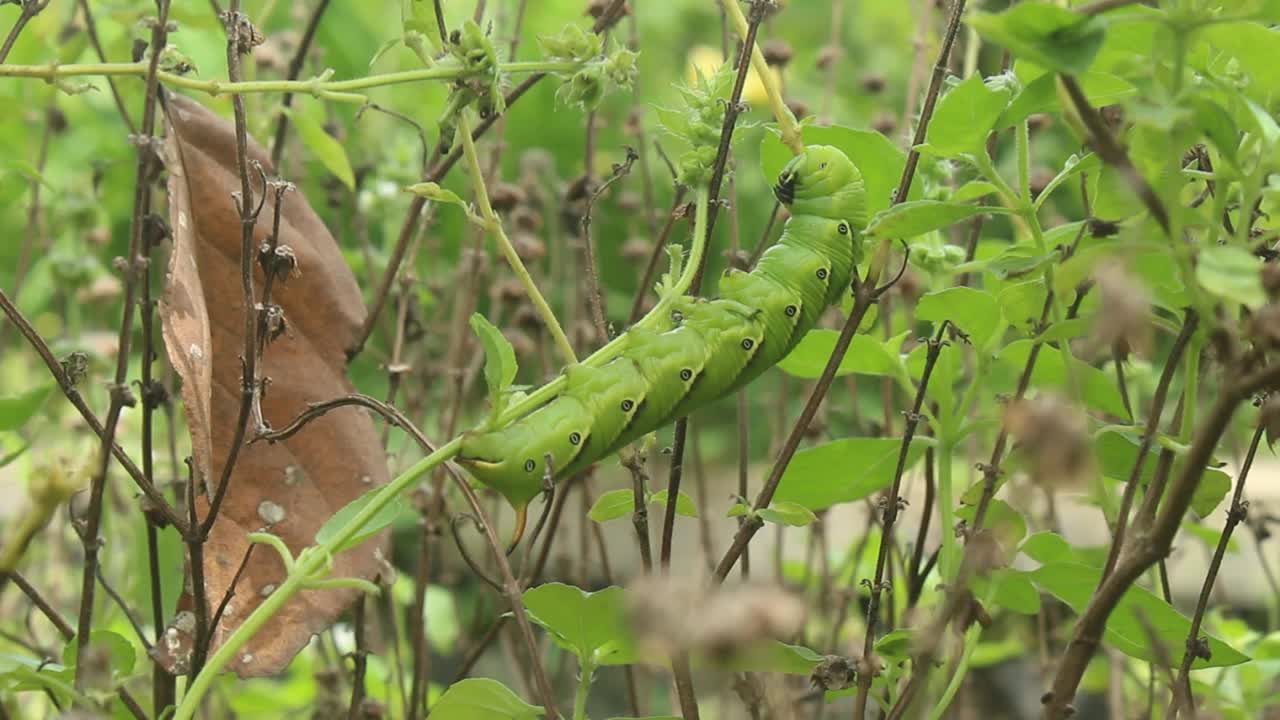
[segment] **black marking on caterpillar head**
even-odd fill
[[[630,412],[635,406],[634,401],[628,398],[621,401],[621,407],[622,411],[626,412]]]
[[[570,433],[569,440],[572,445],[579,445],[582,441],[582,437],[580,433],[576,431]]]
[[[826,280],[828,276],[829,272],[826,268],[819,268],[816,272],[816,277],[820,280]]]
[[[524,468],[526,472],[532,472],[536,469],[537,465],[536,461],[533,459],[528,459],[524,464]]]
[[[848,235],[850,232],[850,227],[847,222],[841,221],[838,226],[838,232],[842,235]]]
[[[794,201],[796,186],[796,175],[793,171],[780,175],[778,180],[773,189],[776,198],[782,203],[789,206]]]
[[[741,347],[745,350],[750,351],[755,345],[755,341],[750,338],[744,338],[741,342]]]
[[[693,370],[686,368],[681,370],[679,374],[681,379],[686,382],[690,381],[693,377]]]
[[[795,304],[785,306],[784,311],[787,317],[795,317],[798,312],[798,308]]]

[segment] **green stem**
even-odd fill
[[[481,166],[471,134],[471,127],[467,112],[463,111],[457,115],[458,133],[461,137],[464,153],[474,184],[476,197],[482,217],[486,222],[487,228],[494,236],[502,253],[546,326],[566,363],[571,365],[577,363],[577,358],[572,346],[554,313],[537,287],[510,240],[507,236],[500,220],[491,206]]]
[[[805,151],[799,124],[783,99],[779,83],[765,59],[757,42],[752,49],[752,67],[760,78],[766,92],[771,110],[779,126],[782,142],[792,150],[793,154],[800,155]],[[721,5],[727,17],[733,25],[740,39],[745,41],[749,28],[748,22],[741,9],[737,0],[721,0]]]
[[[300,554],[293,569],[282,582],[245,620],[209,658],[201,671],[193,680],[171,720],[189,720],[194,717],[204,696],[208,693],[217,676],[235,657],[249,640],[309,581],[314,582],[313,576],[324,568],[326,560],[360,531],[392,500],[429,471],[456,455],[461,445],[460,437],[432,452],[385,486],[342,528],[326,543],[312,547]]]
[[[955,535],[954,494],[952,477],[953,453],[954,447],[950,437],[939,437],[937,449],[937,467],[938,489],[936,501],[939,509],[941,544],[941,552],[938,565],[943,582],[951,582],[959,566],[960,550]]]
[[[963,640],[963,647],[960,658],[952,674],[945,690],[929,714],[928,720],[940,720],[964,682],[972,655],[978,644],[978,640],[983,628],[981,624],[975,623],[965,634]]]
[[[706,233],[709,210],[709,189],[701,186],[697,192],[695,208],[695,222],[692,243],[688,260],[684,265],[680,276],[672,287],[665,291],[657,304],[645,317],[638,321],[636,325],[646,325],[658,321],[665,316],[671,304],[684,295],[691,285],[697,270],[701,266],[707,243]]]
[[[335,81],[323,79],[226,82],[215,80],[201,80],[161,70],[156,73],[157,79],[165,85],[203,92],[212,95],[274,92],[311,94],[332,99],[363,102],[363,96],[355,95],[351,91],[415,82],[439,80],[455,80],[476,74],[456,64],[443,63],[433,67],[373,75],[361,78]],[[90,76],[97,77],[145,76],[149,66],[145,61],[137,63],[102,63],[30,65],[0,64],[0,77],[24,77],[52,81],[61,79]],[[499,72],[506,74],[526,74],[544,72],[569,72],[579,69],[581,63],[570,61],[525,61],[499,64]]]
[[[586,711],[586,705],[594,671],[594,664],[588,659],[580,657],[580,675],[579,682],[575,696],[573,715],[573,720],[587,720]]]

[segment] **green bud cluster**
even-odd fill
[[[694,86],[678,88],[685,102],[684,108],[656,108],[660,123],[666,132],[684,140],[690,145],[690,149],[682,154],[677,162],[679,182],[692,187],[708,182],[717,153],[727,105],[734,78],[733,70],[726,65],[709,77],[700,76]]]
[[[540,46],[548,59],[570,61],[583,64],[557,90],[557,99],[566,104],[579,106],[585,110],[593,109],[611,89],[630,87],[638,71],[638,54],[622,47],[604,55],[604,38],[575,25],[568,25],[558,35],[539,38]]]

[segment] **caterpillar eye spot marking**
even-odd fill
[[[630,412],[634,407],[634,402],[630,399],[624,399],[621,403],[621,409],[625,412]]]
[[[693,371],[687,368],[680,371],[680,378],[684,381],[689,381],[693,376]]]
[[[797,305],[787,305],[784,310],[785,314],[789,317],[795,317],[798,311]]]
[[[816,272],[817,278],[821,280],[826,280],[829,274],[827,269],[823,268],[819,268]]]
[[[741,347],[745,350],[751,350],[755,345],[754,341],[750,338],[744,338],[741,342]]]
[[[570,443],[575,446],[580,444],[582,439],[581,433],[575,432],[570,433],[569,438]]]
[[[838,232],[843,235],[849,234],[850,228],[848,224],[842,221],[838,226]]]
[[[536,468],[536,461],[532,459],[528,459],[524,464],[524,468],[526,472],[533,472]]]

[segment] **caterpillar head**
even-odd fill
[[[832,146],[810,145],[784,167],[774,187],[774,192],[779,201],[788,206],[793,215],[815,215],[830,219],[847,219],[860,229],[866,222],[865,186],[861,172],[841,150]]]
[[[535,446],[537,438],[527,426],[517,425],[500,432],[466,432],[456,462],[467,470],[481,483],[499,492],[516,508],[524,505],[541,491],[545,464],[544,453]]]

